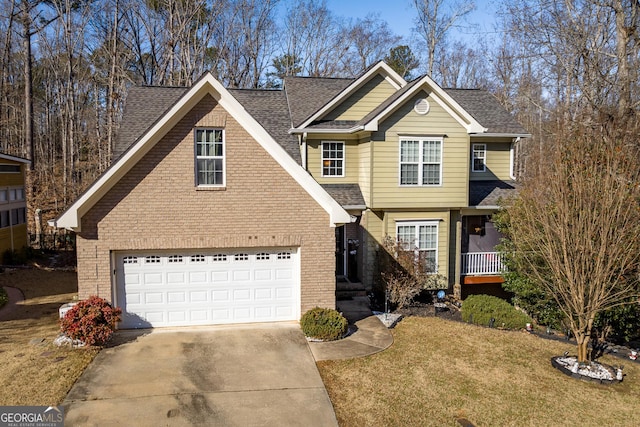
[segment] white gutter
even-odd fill
[[[296,128],[292,128],[288,130],[288,134],[304,134],[308,133],[321,134],[340,134],[344,133],[345,134],[354,133],[365,130],[365,126],[361,125],[347,129],[322,129]]]
[[[493,138],[497,137],[512,138],[529,138],[533,135],[529,134],[520,134],[498,133],[472,133],[471,132],[470,137],[489,137]]]

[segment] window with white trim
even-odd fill
[[[486,172],[486,144],[472,144],[472,172]]]
[[[225,186],[225,154],[224,131],[221,129],[195,129],[196,186]]]
[[[429,186],[440,185],[442,182],[442,138],[401,138],[400,142],[399,157],[399,165],[400,185],[407,186]]]
[[[322,177],[344,177],[344,142],[330,141],[322,141]]]
[[[398,222],[396,226],[397,240],[405,250],[409,250],[414,249],[427,263],[426,267],[429,272],[437,272],[438,246],[438,227],[439,225],[437,221],[422,221],[420,222]]]

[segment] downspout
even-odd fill
[[[307,166],[307,136],[307,132],[304,132],[303,134],[299,136],[300,140],[301,152],[301,156],[302,166],[304,170],[308,171]]]

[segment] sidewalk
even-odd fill
[[[341,340],[330,342],[309,342],[309,346],[316,361],[346,359],[362,357],[377,353],[386,349],[393,344],[393,335],[377,317],[373,315],[369,307],[368,297],[355,297],[354,299],[345,301],[338,301],[337,308],[348,320],[351,328],[355,326],[355,332]]]

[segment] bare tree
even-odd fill
[[[348,71],[353,75],[357,75],[373,64],[383,59],[387,52],[399,42],[401,38],[393,33],[387,22],[382,19],[376,14],[369,14],[363,19],[358,19],[351,26],[348,32],[348,38],[351,46],[347,55],[345,55],[345,64]]]
[[[511,260],[518,273],[532,281],[556,301],[577,340],[579,363],[588,360],[587,350],[595,317],[604,310],[626,303],[639,295],[640,236],[640,154],[636,136],[638,128],[622,122],[612,121],[596,127],[576,126],[555,139],[555,144],[536,160],[540,167],[528,169],[518,198],[506,210],[508,221],[507,234]]]
[[[318,2],[311,0],[293,0],[289,5],[285,18],[283,44],[281,48],[285,53],[298,60],[303,75],[318,77],[328,77],[345,75],[343,65],[349,46],[347,35],[348,31],[344,23],[339,19],[327,8],[325,0]]]
[[[417,16],[415,20],[416,25],[415,30],[426,45],[427,57],[427,74],[432,75],[434,71],[436,58],[438,51],[446,40],[449,33],[456,24],[461,19],[475,9],[475,3],[472,1],[457,3],[453,3],[442,0],[413,0],[413,4],[417,12]]]

